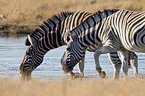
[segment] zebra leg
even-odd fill
[[[79,66],[78,66],[81,77],[85,76],[84,75],[84,62],[85,58],[84,56],[80,62],[79,61]]]
[[[103,72],[99,62],[99,55],[101,54],[97,55],[94,53],[95,62],[96,68],[97,73],[98,72],[100,77],[103,78],[107,77],[106,76],[106,74],[104,70]]]
[[[114,79],[119,79],[120,72],[121,66],[122,64],[120,59],[117,53],[118,52],[111,52],[113,53],[108,53],[108,56],[114,67]]]
[[[129,69],[128,65],[130,61],[129,52],[130,51],[123,49],[125,50],[121,50],[120,52],[121,54],[121,58],[123,65],[123,71],[125,75],[125,78],[128,77],[128,67]]]
[[[106,76],[106,74],[103,70],[102,72],[102,68],[100,66],[99,60],[99,56],[102,54],[108,53],[117,52],[117,49],[112,47],[113,46],[102,46],[102,47],[96,50],[94,54],[95,59],[96,69],[99,74],[99,75],[101,78],[105,78]],[[114,78],[119,78],[115,76]]]
[[[134,74],[137,79],[138,75],[138,57],[134,52],[130,52],[130,62],[132,63],[134,70]]]

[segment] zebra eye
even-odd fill
[[[70,47],[67,47],[66,50],[69,51],[70,49]]]
[[[70,39],[68,35],[67,37],[67,41],[68,43]]]
[[[30,53],[26,53],[26,55],[30,55]]]

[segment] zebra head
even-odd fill
[[[66,37],[65,42],[67,42],[67,45],[66,50],[62,57],[61,63],[63,67],[63,70],[67,73],[73,70],[73,68],[81,59],[82,61],[83,56],[85,55],[86,49],[86,48],[82,43],[80,39],[80,38],[77,37],[76,34],[70,34],[68,31],[67,33],[67,37],[66,35],[65,39]]]
[[[25,44],[27,46],[29,46],[26,51],[24,57],[20,66],[20,72],[23,78],[28,79],[30,78],[31,74],[31,73],[38,65],[42,63],[44,55],[45,54],[40,53],[37,47],[37,44],[35,40],[28,35],[28,39],[27,37]]]

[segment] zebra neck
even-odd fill
[[[43,22],[44,23],[40,25],[34,32],[30,34],[30,37],[34,38],[36,42],[34,42],[39,44],[36,44],[36,45],[43,50],[47,51],[58,47],[64,45],[62,44],[60,29],[60,23],[65,19],[74,13],[72,12],[63,12],[57,15],[52,16],[54,17],[48,19]]]
[[[84,20],[91,14],[93,14],[88,12],[82,11],[78,11],[76,12],[72,15],[68,17],[64,20],[62,21],[61,26],[61,35],[63,43],[66,44],[64,41],[64,37],[66,33],[67,32],[71,30],[78,25]]]

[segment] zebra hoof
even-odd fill
[[[31,76],[21,76],[20,79],[23,80],[31,80]]]
[[[74,73],[73,77],[76,78],[80,78],[84,76],[79,73]]]
[[[105,71],[100,71],[102,72],[98,75],[102,78],[105,78],[106,76],[106,75]]]

